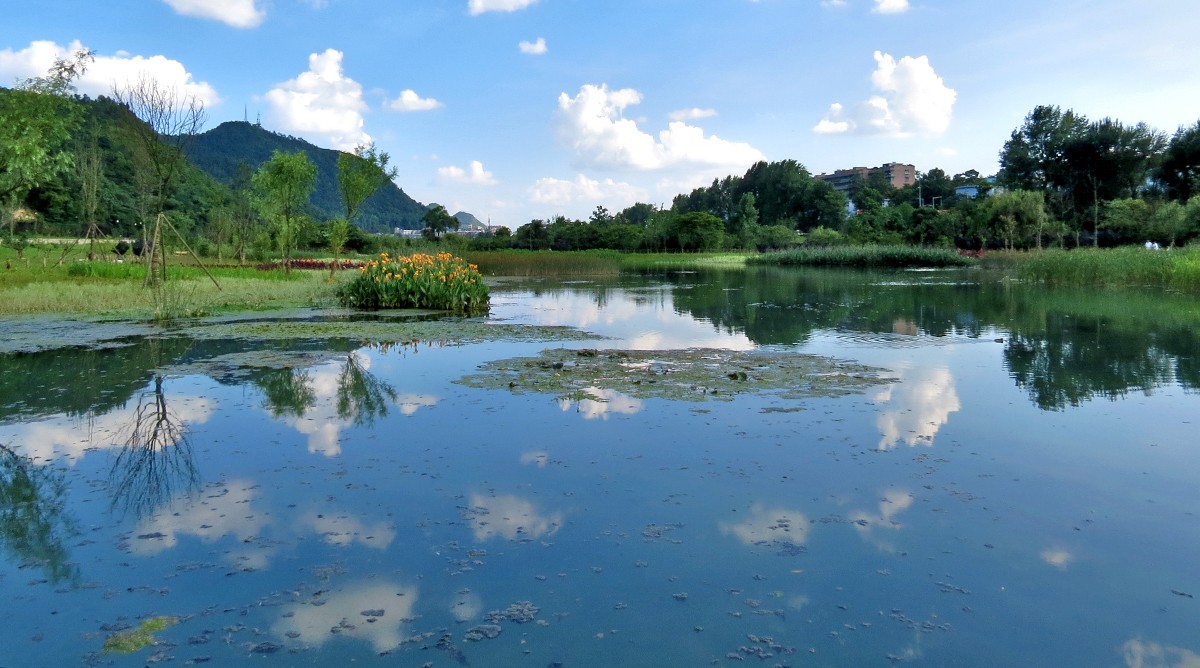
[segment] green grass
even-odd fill
[[[1019,278],[1053,285],[1078,286],[1164,287],[1190,291],[1200,289],[1200,249],[1178,249],[1151,251],[1139,246],[1111,249],[1084,248],[1069,250],[1050,249],[1026,253],[1016,264],[1015,271]]]
[[[514,249],[494,251],[464,251],[461,256],[478,265],[482,273],[489,276],[613,276],[625,271],[646,271],[708,267],[724,267],[743,266],[750,253],[738,252],[716,253],[626,253],[610,250],[566,251],[534,251]]]
[[[800,265],[807,266],[833,266],[863,268],[953,267],[974,265],[975,260],[960,255],[952,249],[897,245],[867,245],[859,246],[802,247],[767,254],[749,259],[750,264]]]

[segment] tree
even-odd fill
[[[743,248],[753,248],[757,243],[761,226],[758,223],[758,211],[754,194],[750,192],[746,192],[739,198],[738,203],[734,210],[731,227],[738,240],[739,245]]]
[[[276,150],[271,159],[262,165],[252,179],[254,205],[263,216],[275,224],[277,244],[282,253],[285,272],[290,271],[291,255],[296,245],[302,226],[308,221],[304,211],[315,185],[317,173],[316,167],[302,151],[287,153]]]
[[[364,202],[383,185],[397,176],[397,168],[388,169],[389,155],[385,152],[379,152],[373,144],[358,145],[352,154],[340,153],[337,162],[337,178],[345,214],[345,218],[335,218],[330,224],[330,244],[333,260],[330,270],[330,280],[333,280],[333,273],[343,248],[350,235],[350,227]]]
[[[1063,147],[1063,161],[1074,199],[1079,202],[1087,202],[1092,212],[1093,245],[1099,245],[1099,211],[1102,202],[1124,197],[1134,197],[1147,179],[1153,159],[1162,152],[1166,142],[1162,134],[1141,123],[1129,127],[1116,120],[1107,118],[1088,125],[1085,131],[1075,137]]]
[[[166,254],[162,226],[172,227],[180,241],[186,246],[186,242],[165,216],[166,203],[180,167],[186,162],[186,147],[205,121],[204,103],[193,95],[179,92],[173,87],[162,84],[144,72],[138,79],[120,86],[114,86],[113,95],[115,100],[141,122],[132,125],[142,159],[142,164],[149,169],[148,184],[153,190],[149,193],[156,216],[149,241],[151,249],[147,262],[146,285],[153,286],[160,280],[166,280]]]
[[[83,73],[93,56],[89,50],[81,49],[69,60],[56,59],[47,75],[20,82],[14,90],[0,91],[0,204],[8,217],[10,238],[14,236],[16,217],[14,213],[31,191],[73,167],[73,157],[67,147],[74,131],[80,123],[82,112],[80,104],[71,98],[73,80]]]
[[[1044,206],[1044,197],[1042,193],[1033,191],[1014,190],[989,198],[988,203],[989,222],[992,229],[997,231],[1004,241],[1006,248],[1010,249],[1021,243],[1030,236],[1037,235],[1039,248],[1042,229],[1047,219]]]
[[[720,248],[724,234],[724,224],[721,220],[712,214],[697,212],[680,215],[676,221],[676,237],[681,250],[698,252],[714,250]]]
[[[423,233],[426,238],[433,240],[440,238],[443,234],[450,230],[457,230],[459,226],[459,221],[454,217],[448,213],[444,206],[434,203],[424,215],[421,220],[424,224]]]
[[[1168,196],[1182,203],[1186,203],[1195,195],[1200,194],[1200,120],[1192,126],[1178,129],[1171,139],[1162,157],[1162,162],[1157,172],[1157,178],[1165,186]]]
[[[997,176],[1000,184],[1010,190],[1026,190],[1044,192],[1052,214],[1058,219],[1072,218],[1074,205],[1064,158],[1066,146],[1085,132],[1088,125],[1087,118],[1070,110],[1063,112],[1056,106],[1043,105],[1034,108],[1025,118],[1023,125],[1012,133],[1010,140],[1005,143],[1000,154],[1000,169]]]

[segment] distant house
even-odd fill
[[[821,174],[813,177],[828,183],[844,195],[848,196],[853,182],[856,177],[865,180],[875,175],[883,175],[894,188],[902,188],[916,183],[917,173],[914,165],[901,163],[886,163],[877,167],[858,167],[836,170],[831,174]]]
[[[979,197],[981,193],[981,188],[977,185],[964,185],[955,187],[955,196],[957,197],[974,199]]]

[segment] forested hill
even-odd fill
[[[240,164],[244,163],[253,171],[272,157],[273,151],[290,152],[303,151],[318,168],[318,180],[310,201],[316,218],[322,220],[343,215],[336,174],[338,151],[318,147],[301,139],[272,132],[258,125],[242,121],[229,121],[197,136],[188,145],[188,157],[196,165],[223,184],[232,185],[237,175]],[[428,209],[408,196],[401,188],[390,181],[365,202],[355,223],[367,232],[391,232],[393,228],[421,229],[421,219]]]

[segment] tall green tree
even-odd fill
[[[1153,164],[1166,145],[1164,136],[1143,123],[1128,127],[1116,120],[1105,118],[1088,126],[1064,146],[1062,158],[1075,201],[1086,205],[1091,214],[1090,219],[1094,245],[1098,244],[1099,216],[1102,203],[1116,199],[1134,197],[1146,182]]]
[[[1188,128],[1180,127],[1172,137],[1162,157],[1162,161],[1157,171],[1157,178],[1165,186],[1168,196],[1182,203],[1187,203],[1194,195],[1200,195],[1200,120]]]
[[[93,57],[89,50],[80,50],[69,60],[57,59],[47,75],[22,81],[12,90],[0,90],[0,207],[8,220],[9,237],[15,233],[15,212],[31,191],[71,169],[74,164],[70,143],[74,130],[79,126],[82,116],[82,106],[71,97],[73,80],[82,74]]]
[[[282,253],[285,271],[290,271],[291,257],[307,219],[305,210],[316,182],[317,169],[304,152],[300,151],[289,153],[275,151],[271,159],[262,165],[253,177],[253,201],[260,214],[275,225],[277,244]]]
[[[421,219],[424,225],[423,232],[424,236],[432,240],[440,238],[445,233],[459,227],[459,221],[446,210],[444,206],[435,203],[431,205],[429,209]]]
[[[390,156],[385,152],[379,152],[373,144],[358,145],[352,154],[342,153],[337,158],[337,179],[345,214],[344,218],[336,218],[331,222],[329,238],[333,261],[330,271],[330,281],[344,246],[350,235],[350,228],[363,203],[383,185],[397,176],[397,169],[388,167]]]

